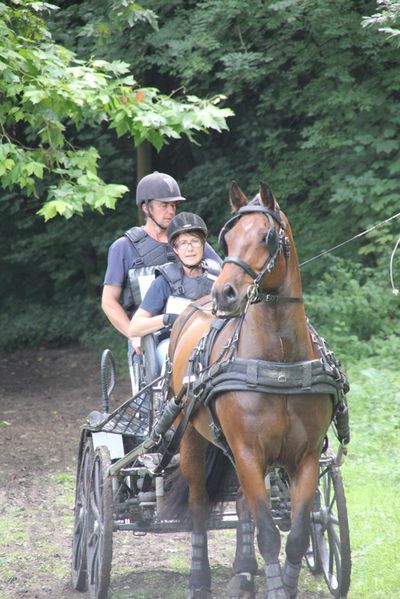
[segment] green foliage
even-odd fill
[[[45,196],[45,189],[49,189],[47,199],[39,213],[47,220],[58,214],[69,217],[87,207],[101,211],[105,208],[114,208],[117,200],[129,189],[121,184],[106,184],[97,174],[98,151],[92,147],[83,149],[71,148],[69,130],[74,127],[78,131],[87,126],[98,128],[104,124],[115,130],[118,136],[129,135],[137,145],[147,138],[158,151],[167,141],[185,135],[193,142],[195,132],[212,130],[220,131],[226,128],[226,118],[232,114],[230,110],[217,107],[222,96],[216,96],[208,101],[192,95],[181,101],[162,94],[155,88],[141,88],[129,73],[129,65],[121,60],[111,61],[90,59],[86,61],[79,60],[73,52],[54,42],[42,19],[31,11],[49,8],[49,4],[27,1],[23,6],[13,0],[10,7],[0,2],[0,92],[2,99],[0,114],[0,180],[3,187],[10,190],[16,185],[29,195],[39,196],[37,181],[44,180],[39,194]],[[120,3],[114,10],[132,10],[134,15],[147,15],[137,5]]]
[[[400,2],[396,0],[377,0],[377,4],[379,9],[379,12],[363,19],[363,26],[370,26],[378,28],[378,31],[387,35],[389,40],[393,42],[398,47],[400,47]]]
[[[24,304],[18,304],[12,308],[19,313],[15,320],[10,320],[9,313],[6,306],[0,316],[0,325],[3,332],[0,343],[0,349],[9,351],[19,347],[34,347],[44,345],[62,345],[78,341],[86,328],[90,328],[93,333],[104,324],[97,303],[88,300],[77,305],[70,302],[44,309],[41,304],[31,304],[28,311]]]
[[[264,3],[260,0],[248,4],[234,0],[222,3],[209,1],[196,2],[187,7],[154,0],[146,4],[159,15],[159,28],[142,39],[134,31],[135,46],[144,47],[137,59],[138,69],[150,74],[157,69],[164,78],[188,89],[215,91],[227,95],[236,115],[229,134],[220,139],[210,138],[201,149],[191,149],[195,165],[186,174],[188,188],[196,189],[199,168],[205,181],[218,178],[218,194],[225,186],[231,172],[250,196],[256,192],[260,180],[266,179],[274,188],[283,208],[287,210],[297,230],[312,232],[304,241],[305,251],[311,254],[325,245],[331,246],[394,212],[399,192],[398,128],[399,116],[396,91],[400,84],[399,54],[374,31],[362,27],[361,18],[375,9],[375,2],[322,1],[317,4],[309,0]],[[380,248],[385,246],[387,239],[378,234],[373,244],[362,244],[364,264],[373,265]],[[215,168],[216,160],[230,166],[224,171]]]
[[[306,312],[311,321],[334,349],[335,353],[347,361],[355,361],[367,356],[377,355],[393,364],[400,349],[400,339],[393,332],[398,313],[398,299],[392,295],[387,279],[377,272],[362,272],[362,279],[354,266],[352,270],[348,263],[342,260],[332,258],[324,276],[306,294]],[[386,341],[390,339],[391,354],[387,355],[388,345]]]
[[[396,2],[377,2],[289,0],[243,2],[200,0],[188,3],[148,0],[142,13],[134,2],[67,1],[58,3],[61,10],[46,13],[46,26],[31,4],[11,4],[16,16],[12,25],[3,18],[3,37],[0,48],[11,49],[17,33],[24,38],[24,53],[13,63],[8,59],[0,73],[0,93],[4,74],[14,90],[19,63],[32,70],[32,78],[24,77],[22,94],[3,98],[12,111],[0,149],[0,176],[12,186],[11,172],[20,179],[24,195],[7,190],[0,198],[0,284],[13,304],[50,306],[65,301],[79,303],[100,296],[108,244],[136,222],[132,199],[126,194],[115,204],[123,189],[135,187],[135,162],[131,149],[145,137],[161,150],[152,156],[152,168],[171,173],[179,180],[190,210],[200,212],[209,226],[213,242],[229,214],[228,185],[235,178],[251,199],[263,179],[270,183],[291,224],[301,262],[382,221],[398,211],[400,161],[398,157],[400,54],[376,28],[384,25],[383,20],[365,28],[367,15],[396,17]],[[302,271],[308,314],[340,356],[386,355],[384,338],[393,332],[398,300],[388,290],[387,258],[399,231],[395,220],[306,267]],[[226,97],[236,113],[227,132],[219,105],[195,99],[191,96]],[[34,216],[46,194],[48,203],[42,214],[82,215],[69,221],[55,218],[46,225]],[[176,106],[176,90],[186,94]],[[12,14],[5,4],[0,4],[4,16]],[[35,130],[28,120],[44,125]],[[82,214],[83,205],[96,211]],[[7,111],[0,108],[0,123]],[[133,70],[137,84],[128,78]],[[200,145],[191,143],[194,134]],[[118,210],[105,210],[117,204]]]

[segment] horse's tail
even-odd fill
[[[232,480],[234,469],[231,462],[221,449],[210,443],[207,448],[205,470],[206,468],[206,488],[209,500],[210,508],[223,500],[225,491],[228,481]],[[183,476],[179,468],[166,478],[166,493],[162,510],[161,517],[167,519],[175,519],[184,520],[189,516],[188,507],[188,498],[189,490],[187,481]]]

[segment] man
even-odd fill
[[[186,200],[181,195],[178,184],[172,176],[155,171],[141,179],[137,185],[136,196],[136,205],[143,210],[145,217],[145,225],[141,227],[133,227],[111,245],[108,254],[108,264],[104,282],[101,307],[112,324],[117,330],[128,338],[128,357],[133,387],[134,389],[134,380],[132,368],[132,361],[135,349],[141,344],[138,339],[129,340],[129,327],[130,319],[140,303],[140,274],[143,279],[150,277],[154,271],[155,267],[171,261],[176,261],[176,255],[168,243],[167,234],[167,227],[176,214],[176,204]],[[220,265],[221,259],[207,243],[205,249],[205,258],[216,260]]]

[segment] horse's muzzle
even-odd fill
[[[240,312],[242,301],[235,287],[230,283],[225,283],[220,291],[215,285],[212,290],[213,307],[212,309],[214,314],[219,313],[225,315],[235,315]]]

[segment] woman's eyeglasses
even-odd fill
[[[175,247],[180,250],[186,250],[190,246],[193,248],[198,248],[202,245],[202,241],[199,239],[192,239],[194,240],[187,241],[185,240],[176,242]]]

